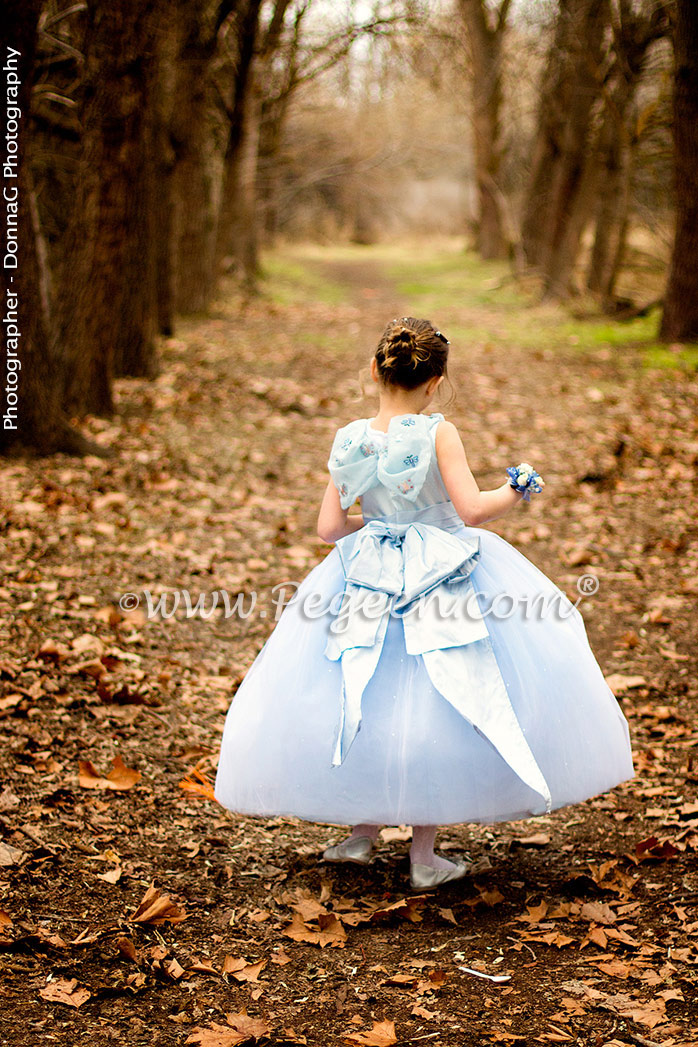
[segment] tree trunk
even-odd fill
[[[548,59],[541,92],[539,119],[530,180],[522,227],[523,244],[528,263],[540,269],[547,294],[566,294],[580,232],[584,227],[578,214],[575,222],[575,211],[587,172],[588,137],[593,109],[598,99],[601,85],[599,73],[603,35],[608,15],[608,0],[560,0],[560,11],[554,40]]]
[[[623,254],[628,215],[633,163],[633,152],[631,143],[622,141],[620,136],[615,135],[601,163],[601,184],[604,190],[599,195],[594,238],[587,281],[588,289],[597,294],[606,302],[612,298]]]
[[[155,180],[157,188],[153,203],[154,208],[153,217],[155,244],[155,283],[157,326],[160,334],[170,336],[174,333],[175,301],[175,263],[176,249],[174,211],[174,176],[176,157],[170,132],[175,102],[175,91],[179,42],[177,20],[173,19],[171,23],[163,25],[158,49],[156,81],[154,91],[155,132],[154,147]]]
[[[245,131],[244,125],[248,102],[247,95],[251,80],[251,72],[258,31],[259,11],[262,0],[248,0],[237,21],[237,59],[229,117],[228,138],[224,163],[223,184],[219,215],[216,251],[217,262],[229,266],[237,260],[238,240],[238,214],[240,187],[241,150]]]
[[[674,161],[677,209],[675,238],[660,331],[662,340],[681,342],[698,342],[698,8],[693,0],[676,0],[675,30],[674,107]]]
[[[587,281],[588,288],[608,303],[613,297],[615,284],[622,261],[628,225],[631,189],[638,135],[637,93],[647,61],[650,45],[670,32],[669,6],[662,2],[655,4],[649,12],[634,8],[630,0],[619,0],[613,16],[614,55],[615,59],[604,93],[605,108],[598,138],[599,189],[596,209],[594,241]]]
[[[156,371],[154,340],[157,318],[154,210],[155,191],[153,114],[157,18],[167,16],[166,0],[117,0],[105,6],[97,0],[88,0],[87,17],[82,155],[77,178],[77,199],[61,276],[62,315],[59,335],[71,372],[65,396],[74,410],[107,415],[113,411],[112,382],[114,373],[150,376]]]
[[[471,54],[474,145],[475,165],[478,197],[477,248],[483,259],[493,259],[506,257],[508,250],[504,229],[504,222],[499,203],[499,178],[501,163],[500,115],[502,99],[501,65],[502,59],[502,44],[509,4],[508,0],[502,0],[495,16],[495,25],[490,24],[491,15],[482,0],[460,0],[460,9],[467,31]]]
[[[36,210],[32,205],[33,187],[30,174],[27,137],[38,18],[42,7],[41,0],[5,0],[0,38],[8,88],[8,122],[7,167],[4,172],[5,204],[8,221],[7,253],[1,271],[5,322],[4,333],[3,374],[0,383],[0,451],[4,453],[16,447],[30,448],[41,453],[94,451],[98,449],[69,426],[61,407],[61,382],[57,365],[51,354],[50,291],[45,263],[41,255],[41,237]],[[14,113],[15,104],[21,115]]]
[[[171,136],[176,158],[174,185],[176,243],[175,280],[176,311],[182,313],[200,312],[207,308],[215,287],[216,238],[222,171],[221,159],[216,151],[211,78],[211,65],[216,52],[217,26],[210,0],[186,0],[179,4],[178,14],[181,20],[181,44],[177,60],[177,79],[171,129]]]
[[[231,247],[238,264],[244,285],[250,290],[256,285],[259,269],[259,255],[257,197],[257,183],[262,107],[261,88],[255,62],[251,71],[244,109],[242,138],[234,167],[234,180],[236,204],[231,231]]]

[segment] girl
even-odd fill
[[[561,591],[519,552],[493,532],[480,528],[543,489],[541,477],[526,463],[506,470],[507,481],[494,490],[479,491],[456,428],[440,414],[423,414],[446,375],[449,341],[429,322],[408,317],[388,323],[370,364],[379,391],[379,410],[373,419],[357,419],[337,431],[328,463],[330,477],[318,518],[318,536],[336,547],[303,581],[235,696],[226,720],[216,783],[216,799],[236,812],[293,815],[309,820],[354,825],[350,836],[324,851],[324,860],[367,864],[382,824],[412,824],[410,879],[413,890],[428,890],[463,877],[468,868],[434,854],[436,824],[512,820],[549,811],[605,791],[633,774],[627,723],[589,647],[581,615]],[[362,512],[349,514],[358,497]]]

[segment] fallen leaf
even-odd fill
[[[121,877],[122,873],[121,867],[117,867],[113,868],[102,874],[97,874],[97,878],[111,884],[116,884]]]
[[[197,1043],[202,1047],[234,1047],[249,1040],[250,1036],[246,1033],[235,1030],[214,1021],[209,1027],[198,1027],[194,1029],[185,1042],[187,1044],[193,1044]]]
[[[173,901],[170,896],[159,891],[153,884],[149,887],[140,903],[130,918],[130,922],[137,923],[146,923],[157,926],[167,922],[174,924],[181,923],[186,917],[186,912],[184,908]]]
[[[438,1017],[437,1012],[432,1012],[419,1004],[415,1004],[411,1010],[411,1014],[416,1017],[421,1017],[425,1019],[432,1019]]]
[[[381,839],[386,843],[395,842],[404,842],[410,840],[412,836],[412,831],[409,827],[401,826],[399,827],[385,827],[380,830]]]
[[[672,858],[677,856],[679,852],[677,848],[667,840],[660,842],[657,837],[652,836],[636,844],[635,855],[637,861],[643,861],[649,859],[660,860]]]
[[[222,970],[224,975],[232,975],[237,981],[244,982],[257,982],[261,971],[266,966],[267,960],[265,959],[251,965],[245,960],[241,958],[234,958],[229,955],[225,957]]]
[[[84,987],[79,987],[76,979],[55,979],[39,990],[39,995],[48,1002],[55,1003],[60,1003],[77,1009],[91,997],[90,991]]]
[[[138,963],[139,959],[137,950],[133,942],[128,937],[120,937],[116,943],[119,953],[125,958],[134,963]]]
[[[647,682],[643,676],[637,675],[632,676],[615,673],[605,677],[606,682],[611,690],[616,694],[621,694],[625,693],[629,690],[641,687],[646,686]]]
[[[343,1038],[353,1043],[359,1044],[363,1047],[389,1047],[397,1043],[394,1022],[390,1021],[384,1021],[374,1024],[369,1032],[343,1034]]]
[[[128,768],[119,755],[112,760],[112,770],[106,778],[100,776],[90,761],[78,761],[79,773],[79,785],[83,788],[103,790],[113,790],[122,791],[131,789],[141,778],[141,773],[137,770]]]
[[[543,832],[524,837],[515,837],[511,843],[526,847],[541,847],[550,843],[551,839],[550,834]]]
[[[334,914],[322,915],[318,916],[318,926],[317,930],[307,924],[299,913],[294,913],[291,923],[282,929],[282,933],[295,941],[318,945],[322,948],[328,945],[335,947],[344,947],[346,939],[346,932],[339,919]]]
[[[271,963],[282,966],[292,962],[292,957],[287,954],[283,946],[281,946],[278,951],[272,954],[271,959]]]
[[[21,850],[10,845],[0,842],[0,867],[10,867],[21,863],[26,858],[26,854]]]
[[[7,785],[0,794],[0,812],[6,812],[20,805],[20,799]]]

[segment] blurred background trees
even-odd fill
[[[112,412],[114,376],[157,374],[157,338],[174,332],[177,316],[208,309],[226,273],[254,293],[261,248],[280,238],[369,242],[385,238],[460,235],[485,259],[509,258],[515,271],[551,297],[592,296],[600,310],[634,312],[634,299],[661,301],[669,274],[661,331],[668,340],[698,339],[698,28],[693,0],[118,0],[8,0],[3,42],[23,41],[22,292],[25,402],[33,383],[41,384],[40,410],[22,417],[21,441],[42,451],[79,449],[85,446],[67,419]],[[16,434],[2,430],[0,447],[8,448]]]

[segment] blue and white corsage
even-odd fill
[[[522,494],[524,501],[530,501],[530,497],[531,493],[540,493],[544,485],[544,482],[539,474],[528,463],[522,463],[517,466],[508,467],[506,471],[509,478],[510,486]]]

